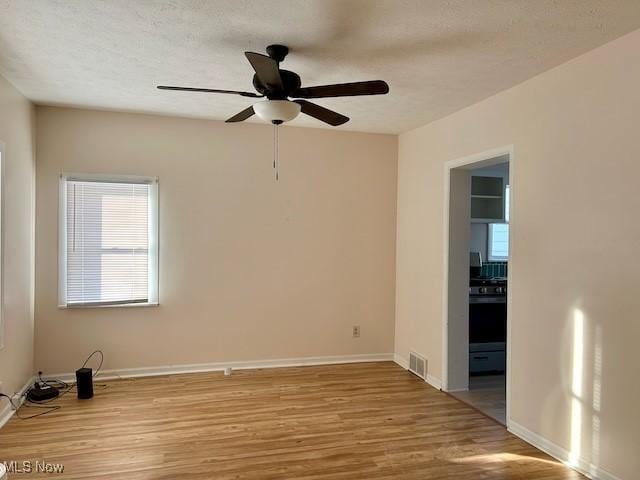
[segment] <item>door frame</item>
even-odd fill
[[[448,306],[449,298],[449,265],[450,261],[449,242],[451,169],[465,167],[469,169],[479,167],[484,163],[491,165],[491,160],[501,156],[508,156],[509,168],[510,199],[509,271],[508,278],[509,286],[507,290],[507,323],[506,374],[506,419],[508,424],[510,420],[510,400],[511,380],[513,372],[511,365],[512,330],[511,326],[513,289],[513,272],[511,267],[512,257],[512,225],[511,220],[515,202],[513,197],[517,197],[517,190],[514,186],[514,177],[515,158],[513,145],[507,145],[478,153],[444,162],[444,191],[443,214],[444,221],[443,236],[443,268],[442,277],[443,281],[442,304],[442,363],[443,367],[442,376],[442,390],[449,393],[449,370],[448,366],[449,358],[449,331],[448,324],[449,310]]]

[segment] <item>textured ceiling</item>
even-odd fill
[[[262,52],[268,43],[285,43],[292,51],[281,67],[299,72],[304,86],[384,78],[392,91],[385,96],[317,100],[353,119],[339,129],[397,133],[428,123],[507,88],[593,48],[640,27],[640,0],[452,0],[448,1],[293,0],[157,0],[0,0],[0,73],[37,104],[66,105],[225,119],[252,103],[250,98],[212,94],[163,92],[154,89],[157,83],[227,89],[251,90],[252,71],[242,52],[248,50]],[[302,126],[324,126],[303,114],[291,123]]]

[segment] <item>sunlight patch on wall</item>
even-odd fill
[[[593,408],[592,425],[592,434],[591,457],[592,463],[598,465],[600,458],[600,419],[602,388],[602,365],[603,361],[602,342],[602,327],[598,325],[595,330],[594,356],[593,373],[593,380],[592,403]]]
[[[571,439],[569,459],[569,463],[573,466],[577,465],[579,459],[581,454],[582,432],[582,403],[583,387],[584,365],[584,313],[576,307],[573,312],[573,355],[572,368],[571,431]]]

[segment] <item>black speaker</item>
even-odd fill
[[[76,377],[77,395],[79,399],[89,399],[93,397],[93,385],[92,368],[81,368],[76,371]]]

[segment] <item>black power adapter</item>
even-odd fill
[[[27,399],[35,403],[40,402],[54,398],[59,397],[59,389],[46,383],[42,382],[36,382],[32,388],[28,391],[27,395]]]

